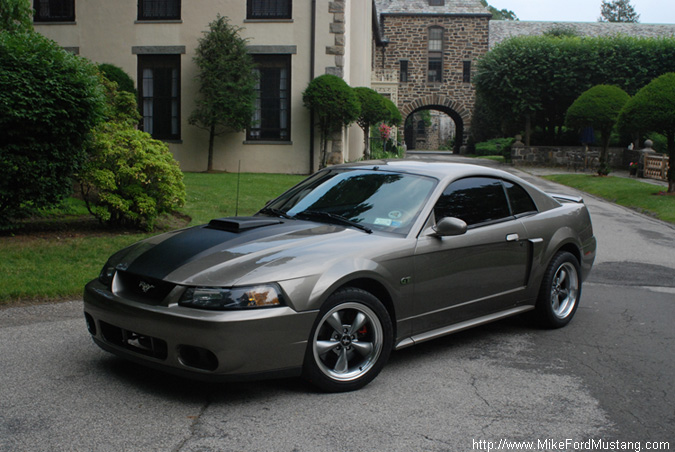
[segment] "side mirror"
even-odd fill
[[[462,220],[458,218],[452,217],[445,217],[438,221],[437,223],[433,228],[437,236],[441,237],[448,236],[455,236],[464,234],[467,230],[467,224]]]

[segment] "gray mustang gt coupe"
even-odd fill
[[[549,195],[509,173],[475,165],[405,161],[374,161],[330,167],[313,175],[266,205],[255,216],[214,219],[208,224],[159,235],[123,249],[109,259],[98,278],[85,286],[84,309],[88,330],[99,347],[130,360],[184,376],[206,379],[238,379],[301,375],[324,391],[350,391],[366,386],[383,368],[392,350],[528,311],[538,325],[553,328],[564,326],[572,319],[580,301],[582,283],[591,270],[597,247],[588,210],[580,197]]]

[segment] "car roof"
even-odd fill
[[[329,168],[340,168],[389,171],[428,176],[438,179],[441,183],[441,189],[448,183],[461,178],[475,176],[486,176],[504,179],[517,183],[528,191],[540,211],[545,211],[556,207],[560,205],[557,201],[530,183],[506,171],[471,163],[435,162],[416,160],[393,159],[391,160],[373,160],[337,165]]]
[[[449,179],[454,179],[474,175],[488,175],[510,179],[518,179],[505,171],[469,163],[439,162],[432,162],[417,160],[394,159],[392,160],[374,160],[351,163],[330,167],[334,168],[367,169],[379,169],[385,171],[391,171],[430,176],[440,180]]]

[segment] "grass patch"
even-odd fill
[[[35,221],[43,222],[47,218],[50,224],[50,231],[35,232],[27,224],[25,229],[12,230],[13,236],[0,236],[0,248],[2,256],[0,263],[0,305],[26,302],[65,299],[80,299],[85,284],[97,276],[108,257],[119,249],[154,234],[137,233],[133,231],[111,232],[89,227],[80,228],[81,222],[76,222],[72,219],[89,216],[80,201],[70,198],[59,208],[45,212]],[[237,185],[239,182],[239,201],[238,212],[240,216],[253,214],[268,201],[302,180],[304,176],[244,173],[239,177],[231,173],[185,173],[187,201],[179,213],[191,217],[190,225],[203,224],[214,218],[234,215],[237,208]]]
[[[488,155],[466,154],[462,154],[462,157],[473,158],[483,159],[486,160],[491,160],[500,163],[505,163],[505,157],[502,155]]]
[[[266,202],[276,197],[305,178],[305,176],[272,174],[242,173],[240,177],[233,173],[186,173],[184,179],[187,191],[186,206],[180,211],[192,218],[191,225],[203,224],[215,218],[239,215],[243,216],[253,214],[263,207]],[[237,185],[239,185],[239,200],[237,209]]]
[[[675,223],[675,196],[659,194],[666,191],[666,188],[636,180],[619,177],[600,177],[593,175],[567,174],[544,176],[547,179],[561,184],[566,185],[640,212],[671,223]]]

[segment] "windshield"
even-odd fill
[[[322,171],[307,179],[266,206],[263,212],[274,212],[280,215],[321,221],[322,215],[317,212],[341,217],[345,220],[370,229],[404,234],[408,233],[428,197],[437,183],[435,179],[429,177],[376,170],[341,170]]]

